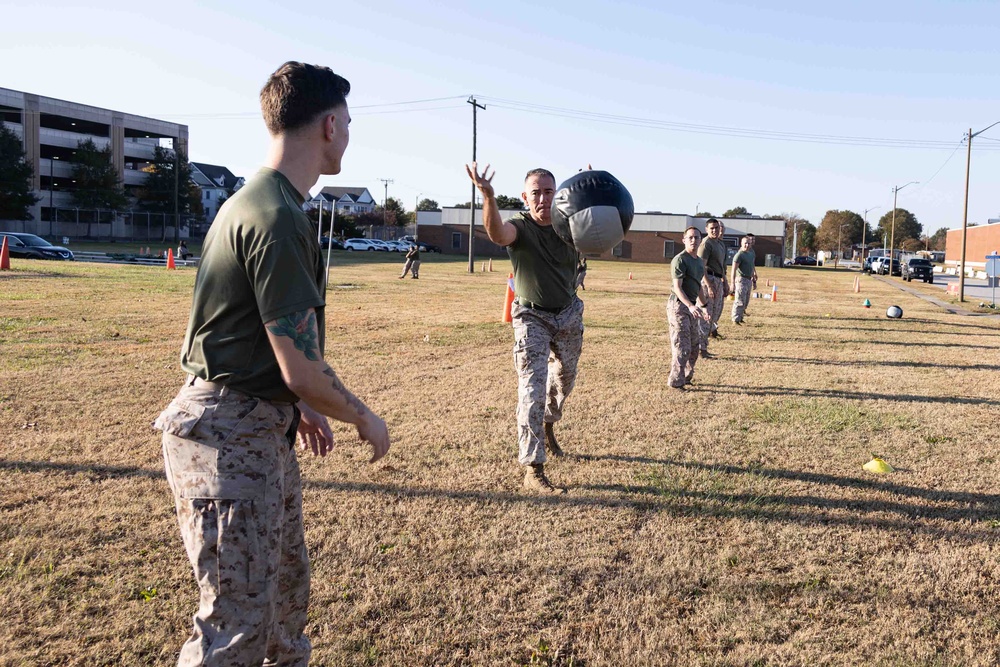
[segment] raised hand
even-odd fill
[[[466,171],[468,175],[477,188],[482,194],[485,199],[493,198],[495,193],[491,182],[495,174],[495,170],[490,173],[490,164],[486,165],[481,174],[478,171],[478,167],[477,162],[473,162],[472,165],[466,165]]]

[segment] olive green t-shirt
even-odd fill
[[[752,278],[754,274],[755,256],[754,251],[750,250],[745,251],[739,250],[734,257],[733,263],[736,268],[736,272],[738,276],[746,278]]]
[[[698,256],[693,256],[686,252],[681,252],[673,258],[671,264],[672,278],[682,280],[681,286],[684,293],[691,303],[695,303],[701,290],[701,282],[705,270],[703,261]]]
[[[514,271],[515,292],[519,299],[548,308],[563,308],[571,303],[575,295],[575,287],[579,255],[576,249],[561,240],[551,226],[538,225],[528,213],[523,213],[509,220],[517,229],[517,239],[507,247]]]
[[[324,347],[324,325],[323,264],[314,226],[302,210],[303,197],[282,173],[264,167],[222,206],[206,237],[195,283],[190,319],[181,355],[181,365],[185,371],[205,380],[221,383],[248,395],[269,400],[294,402],[299,399],[282,380],[279,367],[264,327],[265,322],[312,308],[316,310],[320,355]]]
[[[725,274],[726,247],[723,241],[710,238],[706,236],[701,243],[696,254],[704,261],[706,270],[715,274],[720,277]]]

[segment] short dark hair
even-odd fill
[[[549,170],[542,168],[536,168],[527,172],[524,180],[525,182],[532,176],[546,176],[552,179],[554,184],[556,179],[553,174]]]
[[[260,92],[261,107],[266,126],[272,135],[278,135],[304,127],[322,113],[346,104],[346,98],[350,91],[350,83],[344,78],[334,73],[330,68],[291,61],[285,63],[272,74]]]
[[[750,241],[752,236],[751,234],[748,234],[741,237],[740,242],[746,241],[748,242]]]
[[[755,238],[755,235],[752,233],[748,233],[747,232],[746,237],[751,238]]]
[[[709,219],[706,223],[706,227],[714,223],[715,224],[721,224],[715,217]]]
[[[683,236],[687,237],[687,232],[693,230],[697,232],[698,232],[699,236],[701,235],[701,231],[695,226],[688,226],[684,231]]]

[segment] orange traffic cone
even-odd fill
[[[493,267],[492,258],[489,258],[488,265],[488,270],[489,272],[493,272]]]
[[[766,280],[766,286],[770,286],[770,281],[768,277]]]
[[[772,286],[771,302],[777,302],[778,300],[778,295],[777,288],[776,284]]]
[[[633,280],[633,277],[632,272],[629,272],[628,276],[628,280]]]
[[[856,293],[860,293],[860,278],[859,276],[855,276],[854,285],[854,292]]]
[[[502,318],[502,322],[508,323],[512,322],[511,309],[515,296],[514,288],[513,273],[509,273],[503,314]]]
[[[10,270],[10,265],[8,241],[7,237],[3,236],[2,246],[0,246],[0,270]]]
[[[174,256],[170,249],[165,251],[166,257],[166,268],[169,270],[175,270],[175,265]]]

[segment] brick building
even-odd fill
[[[986,255],[1000,252],[1000,220],[992,219],[989,224],[971,226],[967,227],[966,246],[966,267],[985,271]],[[957,267],[960,263],[962,243],[962,229],[960,228],[948,230],[946,238],[945,264]]]
[[[682,233],[689,226],[694,226],[703,231],[708,218],[666,213],[640,213],[635,215],[634,221],[624,241],[613,249],[601,255],[588,255],[593,258],[650,263],[669,263],[676,253],[683,251]],[[419,211],[418,216],[419,240],[441,247],[444,254],[468,255],[470,209],[453,207],[435,211]],[[741,218],[719,218],[725,225],[724,241],[730,250],[729,257],[735,254],[741,236],[751,232],[757,237],[756,252],[758,265],[764,265],[767,255],[776,255],[779,264],[784,255],[785,223],[784,219]],[[506,257],[506,250],[488,240],[482,224],[482,212],[478,208],[475,213],[475,255],[486,257]],[[504,210],[500,215],[505,219],[518,215],[519,211]]]

